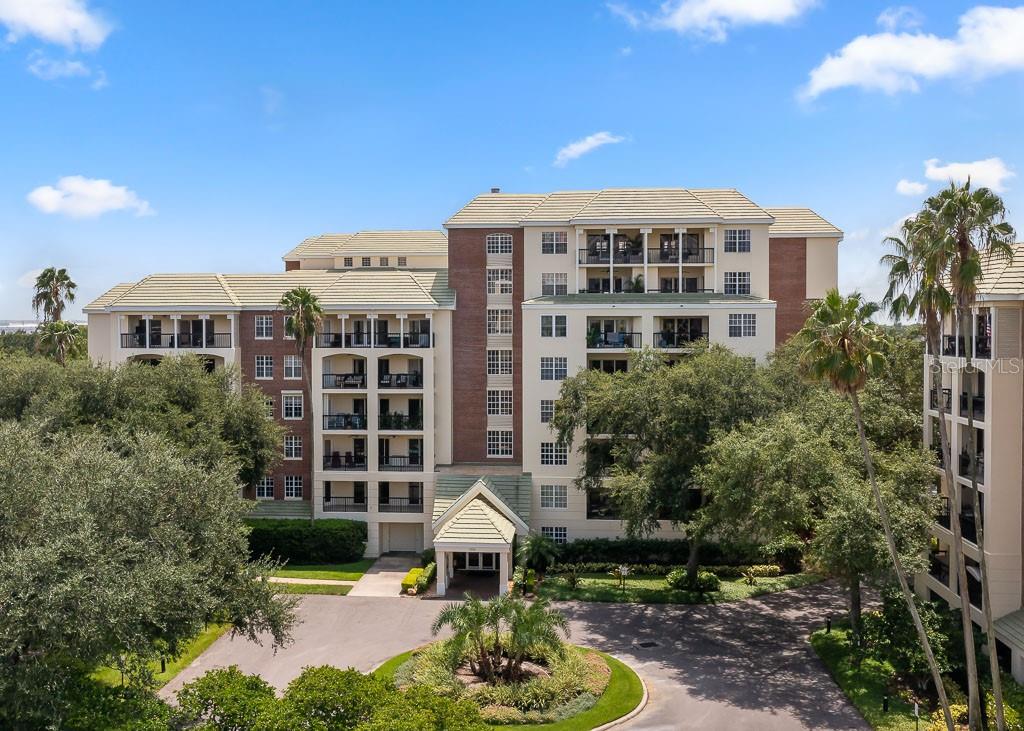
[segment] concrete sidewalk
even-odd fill
[[[270,583],[313,585],[331,585],[354,586],[357,581],[326,579],[317,579],[286,577],[269,577]]]
[[[399,556],[381,556],[356,583],[347,596],[352,597],[397,597],[401,595],[401,584],[402,580],[410,569],[420,565],[420,559],[418,555]]]

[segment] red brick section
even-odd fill
[[[513,237],[513,325],[514,419],[520,419],[522,395],[522,336],[520,324],[521,313],[519,305],[523,298],[523,230],[516,228],[472,229],[451,229],[448,233],[448,258],[449,286],[456,291],[456,309],[452,316],[453,400],[453,461],[457,463],[470,462],[490,462],[508,465],[510,460],[488,458],[486,448],[486,349],[486,235],[493,233],[510,233]],[[513,461],[521,463],[521,431],[514,427],[514,446]]]
[[[245,311],[240,314],[239,337],[241,368],[243,382],[255,384],[274,400],[274,416],[276,421],[287,429],[287,433],[302,436],[302,460],[283,460],[283,440],[280,446],[282,458],[272,473],[275,484],[275,499],[284,500],[284,476],[289,475],[301,475],[303,479],[303,500],[310,500],[313,493],[313,476],[311,465],[313,450],[311,421],[312,403],[304,380],[284,379],[284,356],[296,354],[296,341],[284,338],[284,317],[281,312],[269,311]],[[304,418],[300,421],[283,419],[283,408],[282,391],[303,391]],[[273,380],[255,380],[255,355],[271,355],[273,359]],[[255,338],[255,315],[271,315],[273,319],[273,339],[265,340]],[[306,374],[310,374],[310,347],[308,345],[303,366]],[[247,497],[255,498],[252,490],[248,488]]]
[[[805,238],[771,238],[769,252],[769,298],[777,302],[775,339],[777,348],[801,328],[808,314],[806,291],[806,251],[807,243]]]
[[[289,271],[298,270],[301,268],[301,261],[285,261],[285,271]]]

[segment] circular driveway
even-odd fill
[[[621,728],[650,731],[689,729],[779,731],[811,729],[870,729],[835,685],[805,639],[812,629],[823,624],[825,615],[844,612],[843,596],[836,586],[827,583],[727,604],[693,606],[612,604],[567,602],[558,604],[570,619],[573,642],[600,648],[625,660],[646,680],[650,697],[645,711]],[[171,696],[181,685],[213,668],[235,664],[246,673],[257,673],[281,689],[306,666],[327,664],[369,671],[392,656],[432,640],[429,627],[445,601],[405,598],[310,596],[302,597],[294,643],[275,653],[268,644],[259,645],[224,635],[161,691]]]

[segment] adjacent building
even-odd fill
[[[214,368],[238,362],[244,380],[266,392],[268,414],[287,427],[281,466],[248,491],[266,515],[366,520],[369,554],[437,549],[441,591],[457,571],[492,571],[506,584],[513,536],[535,529],[558,541],[622,534],[621,524],[602,500],[574,488],[580,455],[557,441],[548,426],[563,378],[581,369],[626,370],[630,350],[648,346],[680,358],[702,338],[760,360],[802,325],[808,302],[837,284],[837,251],[843,233],[809,208],[762,208],[736,190],[665,188],[508,194],[495,190],[476,197],[448,219],[442,231],[370,231],[309,237],[284,256],[285,272],[259,275],[215,274],[154,275],[115,287],[88,306],[90,356],[97,361],[157,360],[175,352],[197,352]],[[327,312],[314,346],[303,362],[286,336],[278,302],[283,293],[297,286],[309,287]]]

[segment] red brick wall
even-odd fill
[[[285,261],[285,271],[291,271],[300,269],[300,261]]]
[[[776,301],[776,347],[780,346],[801,328],[807,316],[806,277],[806,255],[807,243],[805,238],[771,238],[769,252],[769,298]]]
[[[245,311],[240,314],[239,332],[240,364],[243,381],[257,385],[266,394],[274,399],[274,416],[276,421],[287,429],[287,433],[302,436],[302,460],[283,460],[284,447],[283,442],[280,446],[282,458],[273,472],[275,484],[275,499],[284,499],[284,475],[303,475],[303,498],[309,501],[313,492],[313,477],[311,462],[314,448],[311,424],[312,404],[304,380],[284,379],[284,356],[296,354],[296,341],[284,338],[284,317],[281,312],[267,311]],[[302,391],[304,396],[304,417],[301,421],[283,419],[282,391]],[[255,380],[255,355],[271,355],[273,359],[273,380]],[[273,338],[269,340],[256,340],[255,335],[255,315],[271,315],[273,319]],[[307,347],[303,368],[305,376],[310,374],[311,347]]]
[[[486,449],[487,416],[486,411],[486,299],[486,236],[491,233],[510,233],[513,237],[513,377],[514,445],[513,462],[521,463],[520,424],[522,397],[522,357],[521,304],[523,297],[523,230],[514,228],[475,229],[451,229],[448,233],[448,254],[449,286],[456,291],[456,309],[452,316],[453,396],[453,462],[492,462],[496,464],[509,464],[509,459],[488,459]]]

